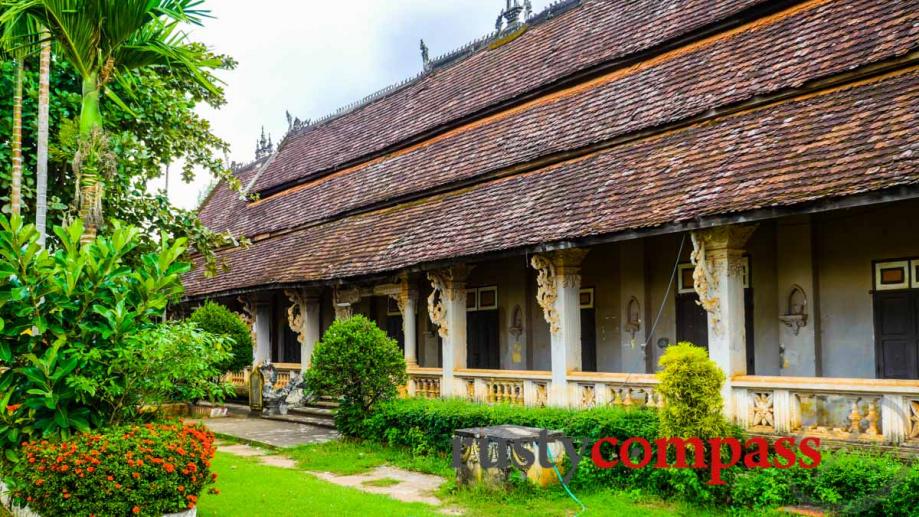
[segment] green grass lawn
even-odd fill
[[[634,517],[717,516],[726,514],[716,509],[707,509],[679,503],[665,502],[652,497],[613,491],[597,491],[577,495],[589,510],[578,514],[579,506],[558,486],[545,489],[526,488],[503,492],[463,489],[457,489],[451,478],[453,473],[447,457],[413,457],[409,452],[376,445],[343,441],[335,441],[292,449],[283,453],[297,460],[302,469],[347,475],[365,472],[384,464],[444,476],[445,482],[437,494],[444,502],[444,507],[463,510],[465,516],[506,517],[511,515],[542,516],[621,516]],[[437,508],[422,504],[410,504],[319,480],[303,472],[265,466],[250,458],[239,458],[218,452],[213,469],[219,474],[218,486],[222,494],[202,496],[198,512],[202,517],[246,515],[299,516],[328,515],[409,515],[413,516],[442,515]],[[745,517],[754,516],[757,512],[746,512]]]
[[[243,517],[260,516],[283,517],[330,516],[424,516],[439,515],[434,507],[419,503],[410,504],[394,500],[386,496],[367,493],[322,481],[304,472],[262,465],[257,459],[240,457],[218,452],[213,462],[213,471],[218,473],[217,488],[222,492],[218,495],[205,494],[199,500],[198,515],[202,517]]]

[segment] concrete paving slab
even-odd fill
[[[290,448],[312,443],[319,443],[338,438],[340,433],[332,429],[304,424],[256,418],[242,418],[228,417],[222,418],[197,420],[216,433],[244,440],[262,443],[281,448]]]

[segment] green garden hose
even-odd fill
[[[574,494],[568,486],[564,481],[556,463],[555,462],[550,449],[546,443],[546,448],[549,459],[553,463],[553,468],[558,478],[560,483],[563,487],[570,498],[580,506],[581,510],[576,513],[575,516],[576,517],[583,512],[587,510],[587,508]]]

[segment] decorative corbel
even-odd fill
[[[251,299],[246,296],[239,296],[237,299],[241,304],[243,312],[239,314],[240,318],[245,322],[249,329],[253,349],[255,349],[257,341],[255,327],[255,321],[256,311]]]
[[[445,300],[449,300],[452,295],[450,287],[453,280],[453,274],[452,270],[431,271],[426,274],[432,285],[432,291],[428,297],[427,301],[429,316],[432,323],[437,326],[439,335],[443,338],[447,338],[449,330],[446,319],[446,309],[444,303]]]
[[[544,317],[550,328],[551,334],[556,334],[559,330],[559,318],[555,306],[557,295],[556,277],[555,266],[550,259],[543,255],[534,255],[531,259],[531,264],[533,268],[537,270],[537,285],[538,287],[536,296],[538,304],[543,310]]]
[[[305,293],[301,290],[285,290],[285,294],[291,303],[287,310],[288,318],[288,324],[292,331],[296,333],[298,342],[303,345],[306,339],[305,328],[305,321],[307,298]]]
[[[699,297],[698,303],[711,315],[712,328],[716,334],[720,334],[722,329],[720,317],[720,300],[717,294],[719,287],[719,275],[725,267],[729,276],[743,276],[745,266],[738,260],[730,260],[733,253],[739,258],[744,245],[755,230],[758,225],[731,225],[713,228],[708,230],[691,232],[693,248],[690,257],[692,263],[695,267],[693,274],[694,287]]]

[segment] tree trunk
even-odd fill
[[[47,30],[43,30],[41,36],[42,40],[40,59],[38,111],[37,157],[36,180],[36,226],[39,233],[39,242],[41,246],[45,247],[47,232],[46,228],[47,210],[48,152],[49,130],[50,80],[51,47],[50,36]]]
[[[12,162],[10,203],[13,216],[20,215],[22,198],[21,192],[22,178],[22,94],[24,74],[23,59],[16,59],[16,75],[13,96],[13,117],[11,150]]]
[[[102,197],[101,168],[102,164],[100,158],[103,151],[102,118],[99,106],[100,91],[95,74],[83,78],[79,134],[80,143],[74,162],[74,171],[78,179],[79,195],[79,215],[84,224],[84,232],[80,241],[85,243],[93,240],[102,221],[101,204]]]

